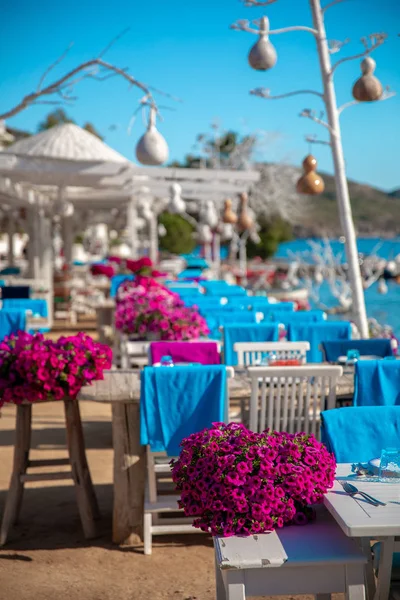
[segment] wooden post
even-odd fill
[[[21,507],[24,486],[21,477],[26,473],[29,462],[29,455],[31,435],[31,425],[32,405],[17,405],[16,425],[13,468],[10,484],[6,500],[0,534],[0,545],[4,545],[7,540],[9,532],[12,527],[18,519],[19,514]]]
[[[144,464],[145,460],[144,447],[140,446],[140,423],[139,404],[112,403],[112,423],[114,454],[114,494],[113,517],[113,542],[120,544],[129,544],[134,545],[140,543],[143,538],[143,517],[144,503],[145,471]]]
[[[113,542],[119,544],[136,544],[142,541],[144,496],[146,473],[145,447],[140,445],[140,379],[138,371],[130,370],[106,371],[104,381],[95,381],[93,386],[84,388],[79,395],[79,399],[112,403],[112,423],[114,454],[114,498],[113,521]]]
[[[94,520],[99,517],[99,510],[87,462],[86,457],[82,426],[78,400],[64,400],[66,423],[67,444],[74,483],[77,496],[77,502],[85,538],[89,539],[96,536],[96,528]]]

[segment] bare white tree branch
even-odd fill
[[[295,31],[305,31],[311,33],[315,36],[318,34],[317,30],[313,28],[306,26],[291,26],[287,27],[273,30],[270,30],[268,33],[271,35],[285,33]]]
[[[37,91],[41,91],[40,90],[45,79],[52,69],[53,69],[64,60],[64,59],[73,45],[72,41],[67,49],[64,52],[61,56],[48,67],[44,73],[39,81]]]
[[[39,81],[38,88],[33,92],[24,96],[18,104],[0,115],[0,120],[4,120],[16,115],[31,105],[37,102],[38,98],[55,94],[60,94],[64,100],[70,101],[73,99],[68,93],[66,96],[62,94],[62,90],[66,88],[70,89],[84,78],[91,78],[100,80],[112,76],[118,76],[122,77],[129,82],[131,86],[135,86],[145,93],[146,101],[151,103],[156,108],[156,104],[149,86],[141,82],[128,73],[126,68],[120,68],[112,64],[105,61],[101,58],[109,48],[127,32],[124,31],[111,41],[102,51],[98,57],[85,62],[79,65],[45,87],[42,87],[45,79],[48,75],[65,57],[69,48],[53,63],[47,69]],[[157,90],[157,92],[167,97],[174,98],[168,94]],[[101,71],[107,74],[102,77],[100,75]]]
[[[242,0],[244,4],[244,6],[248,7],[257,6],[266,6],[272,4],[278,0]]]
[[[318,117],[316,111],[314,111],[310,109],[304,109],[300,114],[299,116],[308,118],[317,123],[323,126],[329,130],[332,134],[333,131],[329,124],[322,119],[323,113],[322,111]]]
[[[250,94],[266,99],[280,99],[297,95],[304,94],[311,94],[319,96],[321,98],[323,98],[323,94],[314,90],[299,90],[278,95],[274,96],[270,95],[270,90],[267,88],[256,88],[252,90],[251,89]]]
[[[330,8],[346,0],[333,0],[333,1],[329,3],[322,8],[322,12],[324,13]]]
[[[396,92],[390,90],[388,85],[383,93],[381,98],[378,101],[380,102],[389,99],[397,94],[396,93]],[[338,107],[338,115],[339,115],[346,109],[351,106],[352,106],[356,105],[361,103],[360,102],[356,100],[352,100]]]
[[[357,59],[368,55],[378,47],[383,44],[386,40],[388,36],[386,33],[376,33],[374,34],[370,34],[369,36],[361,38],[361,41],[364,46],[365,50],[362,52],[355,55],[343,58],[339,60],[333,65],[331,70],[331,74],[333,74],[337,67],[341,64],[348,61]]]
[[[331,143],[328,141],[323,140],[319,140],[315,135],[309,135],[305,137],[305,139],[306,141],[311,144],[319,144],[324,145],[331,146]]]
[[[249,20],[245,19],[240,19],[230,26],[231,29],[236,30],[244,31],[259,35],[260,33],[260,20],[253,21],[253,24],[257,26],[258,29],[251,27]],[[317,31],[311,27],[303,26],[291,26],[279,29],[271,30],[265,32],[269,35],[279,34],[284,33],[295,31],[306,31],[316,35]]]
[[[342,48],[343,47],[351,41],[350,38],[346,38],[346,39],[342,41],[340,40],[330,40],[328,41],[329,49],[330,54],[333,54],[339,52]]]

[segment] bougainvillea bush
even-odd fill
[[[181,442],[182,449],[179,458],[171,462],[173,479],[180,494],[179,506],[184,509],[185,515],[192,517],[194,526],[213,535],[229,536],[236,535],[249,535],[272,530],[288,524],[303,524],[312,519],[314,514],[311,505],[322,502],[324,493],[333,485],[336,464],[334,457],[314,436],[302,433],[294,434],[266,431],[260,434],[251,432],[242,425],[216,423],[210,428],[191,435]]]
[[[60,400],[66,398],[75,399],[82,387],[90,384],[95,380],[103,379],[103,370],[111,368],[112,352],[109,347],[96,342],[86,334],[82,333],[69,337],[60,337],[57,341],[47,340],[39,333],[33,335],[26,332],[19,332],[6,337],[0,344],[0,407],[6,403],[13,403],[18,404],[25,400],[32,402],[48,400]]]
[[[145,337],[149,334],[155,334],[162,340],[189,340],[208,335],[209,331],[205,319],[195,310],[185,306],[179,296],[172,292],[152,278],[144,277],[137,277],[135,281],[123,283],[118,289],[115,316],[115,325],[118,330],[126,334],[135,334],[141,337]]]

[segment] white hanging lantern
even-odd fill
[[[168,146],[166,140],[159,132],[156,127],[156,109],[152,106],[150,109],[149,121],[146,133],[139,139],[136,148],[136,156],[138,161],[142,164],[150,166],[156,166],[165,163],[168,158]]]
[[[217,227],[218,223],[218,214],[215,207],[213,202],[209,199],[205,204],[201,211],[199,216],[201,221],[209,226],[213,231]]]
[[[378,290],[379,294],[386,295],[388,292],[388,287],[386,282],[384,279],[380,279],[378,283]]]
[[[180,185],[174,182],[170,187],[171,196],[170,201],[168,207],[168,212],[175,214],[184,214],[186,211],[186,206],[185,201],[181,198],[182,189]]]
[[[209,226],[210,225],[208,225],[204,223],[200,223],[198,226],[198,234],[199,240],[201,243],[208,244],[212,242],[212,232]]]
[[[269,21],[267,17],[261,17],[259,40],[254,44],[249,53],[248,60],[251,67],[256,70],[265,71],[274,67],[277,61],[277,54],[275,49],[269,40],[268,32],[269,30]]]

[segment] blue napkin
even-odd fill
[[[123,282],[128,281],[133,281],[135,277],[132,273],[132,275],[128,274],[119,274],[112,277],[111,276],[110,285],[110,297],[112,298],[116,297],[117,291],[119,287]]]
[[[280,322],[287,326],[290,324],[302,323],[321,322],[325,320],[324,316],[325,314],[324,312],[319,310],[301,311],[292,312],[284,311],[276,312],[272,310],[271,313],[271,320]]]
[[[206,294],[211,296],[215,296],[215,295],[219,296],[223,295],[224,297],[235,296],[247,296],[247,290],[240,286],[234,285],[227,285],[220,287],[218,286],[206,287]]]
[[[355,379],[354,406],[394,406],[400,405],[400,360],[384,360],[361,360],[356,363],[355,372]]]
[[[190,268],[191,269],[186,269],[181,272],[177,275],[178,279],[189,279],[200,278],[202,274],[202,269]]]
[[[210,426],[214,422],[219,422],[225,420],[226,404],[226,367],[222,365],[201,366],[148,367],[144,368],[141,374],[141,388],[140,411],[141,434],[140,441],[142,445],[149,445],[153,451],[166,451],[169,456],[178,455],[180,450],[179,445],[182,439],[193,433]]]
[[[2,303],[4,310],[22,310],[24,311],[31,310],[33,315],[38,315],[41,317],[48,317],[48,309],[46,300],[38,298],[38,299],[23,298],[17,299],[18,298],[13,299],[4,299]]]
[[[310,345],[310,349],[307,353],[307,362],[317,363],[323,361],[323,355],[319,347],[322,342],[332,340],[349,340],[351,336],[351,323],[344,321],[326,321],[315,323],[290,323],[288,329],[288,341],[309,341]]]
[[[19,331],[25,331],[26,327],[26,315],[25,310],[19,309],[15,309],[7,310],[3,308],[0,312],[0,340],[3,340],[4,338],[12,333],[16,333]]]
[[[224,326],[223,334],[224,342],[224,356],[225,364],[233,366],[238,365],[237,354],[233,349],[236,342],[267,342],[278,341],[279,335],[279,327],[277,323],[263,324],[255,324],[255,325],[235,323],[236,324],[228,324]]]
[[[330,341],[325,341],[321,344],[324,352],[326,361],[331,362],[337,362],[340,356],[347,356],[348,350],[358,350],[361,355],[365,355],[381,357],[392,356],[393,353],[390,339],[364,339],[362,340],[352,340]]]
[[[206,320],[208,327],[210,330],[210,336],[214,339],[219,339],[220,337],[219,327],[224,327],[229,324],[235,323],[236,324],[250,324],[248,325],[256,324],[256,313],[251,311],[244,310],[240,311],[232,311],[228,310],[224,311],[212,310],[204,313],[200,308],[200,314],[202,314]]]
[[[337,408],[321,412],[322,426],[321,431],[323,443],[334,453],[338,463],[367,462],[372,459],[380,457],[382,449],[390,447],[400,447],[400,407],[379,406],[369,407],[353,407]]]
[[[285,314],[294,312],[295,306],[293,302],[282,302],[278,303],[271,303],[267,305],[262,305],[259,307],[257,307],[257,311],[262,312],[265,320],[273,320],[272,317],[276,314],[278,318],[283,312]]]

